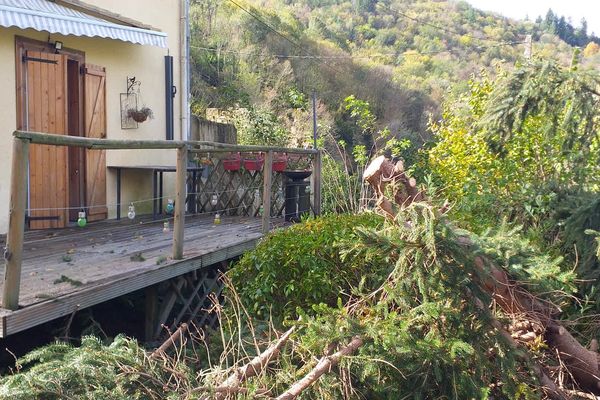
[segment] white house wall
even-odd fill
[[[174,58],[174,84],[180,88],[179,59],[179,1],[121,1],[103,0],[87,2],[152,26],[168,34],[168,49],[137,45],[108,39],[61,36],[52,33],[50,41],[62,41],[64,47],[85,52],[85,62],[106,67],[107,137],[111,139],[165,139],[165,111],[164,56],[170,53]],[[12,142],[12,133],[16,128],[15,35],[47,42],[48,33],[12,28],[0,28],[0,120],[0,148],[4,153],[0,160],[0,234],[7,231]],[[141,84],[142,101],[154,111],[155,118],[138,125],[138,129],[122,130],[120,122],[120,93],[126,92],[126,78],[133,75]],[[170,150],[112,150],[107,152],[107,165],[175,165],[175,152]],[[122,179],[122,210],[125,216],[129,202],[152,198],[151,178],[148,173],[123,172]],[[109,218],[114,218],[116,211],[116,175],[109,170],[107,177],[107,202],[109,206]],[[181,139],[179,92],[174,100],[174,139]],[[165,196],[174,196],[172,174],[165,174]],[[137,213],[151,210],[151,202],[136,205]]]

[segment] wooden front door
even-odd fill
[[[84,100],[85,136],[91,138],[106,138],[106,109],[105,100],[106,96],[105,85],[106,77],[105,68],[86,64],[84,67]],[[106,193],[106,154],[105,150],[88,150],[86,152],[86,186],[86,197],[87,215],[88,221],[95,221],[107,218]]]
[[[67,73],[66,64],[66,59],[65,55],[34,51],[26,51],[23,60],[26,86],[24,104],[25,130],[63,135],[67,134],[67,105],[66,82]],[[30,149],[29,168],[29,208],[30,228],[37,229],[65,227],[68,221],[68,153],[66,147],[62,147],[43,145],[32,145]]]
[[[63,49],[59,55],[45,43],[17,37],[17,59],[22,67],[17,69],[18,129],[62,135],[83,136],[93,138],[106,138],[106,68],[85,64],[85,54],[76,50]],[[32,145],[30,151],[28,193],[28,207],[29,227],[33,229],[60,228],[76,220],[79,211],[86,211],[88,221],[95,221],[107,218],[106,193],[106,151],[41,145]]]

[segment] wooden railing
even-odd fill
[[[33,144],[76,147],[90,149],[116,150],[147,149],[173,149],[177,150],[175,204],[186,204],[187,186],[186,178],[189,161],[188,154],[210,154],[211,164],[209,174],[195,186],[195,211],[200,213],[219,210],[238,215],[258,216],[262,210],[262,220],[263,234],[269,231],[272,216],[280,216],[283,208],[279,188],[283,186],[283,176],[279,173],[273,173],[273,161],[276,153],[295,154],[311,158],[313,175],[312,196],[312,209],[315,215],[320,215],[321,188],[320,184],[321,162],[321,153],[317,150],[262,146],[242,146],[202,141],[124,140],[97,139],[21,131],[16,131],[14,134],[9,213],[9,224],[5,252],[5,270],[3,282],[2,308],[17,310],[20,288],[21,270],[26,214],[28,178],[29,146]],[[264,153],[264,163],[261,170],[253,171],[241,168],[237,171],[226,171],[222,164],[228,153]],[[185,208],[176,206],[174,210],[173,240],[172,253],[173,259],[183,259]],[[219,192],[220,207],[214,207],[207,197]],[[261,201],[254,201],[258,187],[262,187]]]
[[[295,163],[301,162],[316,175],[311,178],[312,184],[309,188],[311,201],[310,208],[316,215],[320,213],[320,202],[314,200],[320,198],[319,185],[314,183],[318,181],[320,157],[318,153],[302,153],[265,151],[267,152],[228,152],[205,149],[193,149],[192,153],[196,154],[195,158],[199,164],[206,163],[205,170],[201,173],[202,178],[188,185],[188,191],[196,195],[191,197],[195,204],[188,205],[188,212],[202,213],[219,212],[229,215],[247,216],[254,217],[262,215],[267,222],[269,217],[283,217],[286,199],[285,188],[287,179],[285,172],[281,169],[287,169],[287,158],[295,157]],[[262,167],[257,166],[261,162],[265,162]]]

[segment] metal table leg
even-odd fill
[[[158,173],[156,170],[153,170],[153,219],[155,220],[157,217],[157,207],[158,203],[157,194],[158,187],[157,183]]]
[[[116,170],[117,178],[117,184],[116,195],[117,199],[116,200],[117,204],[116,209],[116,216],[117,220],[120,220],[121,216],[121,168],[117,168]]]
[[[159,200],[159,206],[158,213],[161,214],[163,213],[163,171],[160,171],[159,174],[159,197],[158,202]]]

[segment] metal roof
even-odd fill
[[[137,44],[167,47],[166,39],[167,35],[162,32],[116,24],[46,0],[0,0],[0,27],[17,27],[23,29],[30,28],[39,31],[43,31],[65,35],[108,38]]]

